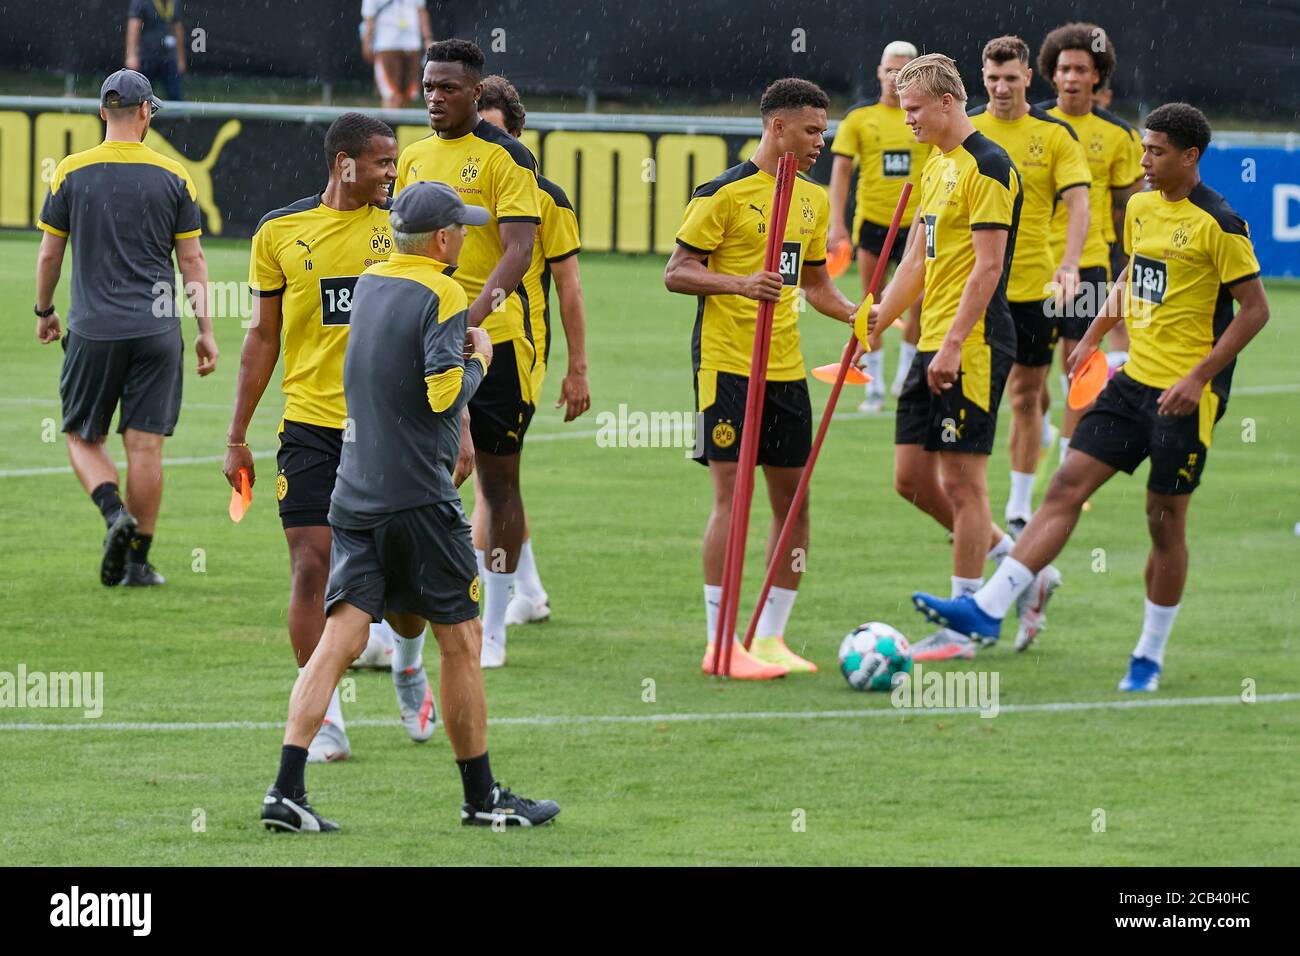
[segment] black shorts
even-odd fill
[[[859,228],[858,241],[858,248],[868,252],[878,257],[883,247],[888,231],[888,226],[883,226],[864,220]],[[896,264],[900,263],[908,242],[909,228],[900,226],[890,253],[890,260]]]
[[[476,451],[503,456],[515,455],[521,451],[525,434],[535,411],[535,406],[524,399],[519,367],[516,356],[516,340],[493,344],[493,359],[483,380],[469,403],[471,434]]]
[[[706,465],[710,461],[738,462],[749,377],[723,372],[702,371],[696,377],[696,408],[699,425],[695,460]],[[812,411],[806,379],[797,381],[767,382],[764,395],[757,463],[777,467],[803,467],[806,463],[811,449],[812,429]],[[700,408],[701,399],[708,400],[708,395],[701,396],[701,376],[714,376],[716,383],[714,398],[706,407]]]
[[[1188,495],[1198,486],[1205,465],[1212,428],[1225,411],[1226,405],[1213,391],[1203,397],[1199,409],[1186,416],[1159,416],[1157,401],[1163,390],[1138,383],[1120,370],[1107,384],[1092,407],[1077,424],[1069,446],[1071,451],[1080,451],[1131,475],[1143,460],[1150,457],[1151,464],[1147,487],[1152,492],[1163,495]]]
[[[930,392],[927,377],[928,368],[936,352],[917,352],[909,369],[897,403],[895,445],[923,445],[926,451],[958,452],[989,455],[993,449],[998,407],[1013,361],[1011,355],[984,344],[968,347],[963,354],[958,380],[951,388],[936,395]]]
[[[478,617],[480,585],[469,523],[458,501],[436,503],[383,516],[376,526],[364,529],[332,527],[331,563],[325,603],[326,613],[341,600],[366,612],[378,623],[387,612],[418,615],[433,624],[453,625]]]
[[[183,344],[181,332],[178,326],[172,330],[142,337],[116,340],[94,340],[70,331],[61,339],[64,352],[60,381],[64,432],[77,434],[87,441],[97,441],[108,433],[113,414],[120,402],[118,433],[131,429],[167,436],[172,435],[179,417],[183,382]]]
[[[1080,271],[1080,284],[1078,293],[1072,307],[1065,310],[1059,321],[1060,326],[1059,338],[1076,342],[1083,338],[1087,329],[1104,304],[1108,290],[1109,275],[1105,267],[1089,267]]]
[[[1053,314],[1051,300],[1029,302],[1008,302],[1017,340],[1015,363],[1023,366],[1036,367],[1050,366],[1058,333],[1058,318]]]
[[[343,430],[285,420],[280,435],[280,448],[277,455],[276,493],[283,528],[329,525],[327,517],[341,455]]]

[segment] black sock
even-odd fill
[[[104,482],[96,487],[91,493],[92,499],[101,512],[106,522],[110,526],[124,507],[123,503],[120,497],[118,485],[113,482]]]
[[[461,774],[465,801],[475,808],[481,808],[486,805],[495,782],[490,767],[488,753],[484,752],[481,756],[467,760],[457,760],[456,762]]]
[[[274,787],[285,797],[292,800],[301,799],[305,794],[305,784],[304,775],[308,752],[305,748],[292,745],[283,745],[279,772]]]
[[[128,561],[133,564],[147,564],[149,551],[153,538],[152,534],[146,535],[138,533],[132,536],[128,556]]]

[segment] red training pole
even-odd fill
[[[747,651],[751,645],[763,607],[772,587],[779,563],[783,560],[799,512],[806,497],[812,473],[855,351],[856,336],[851,330],[848,342],[842,354],[840,366],[808,458],[777,541],[756,605],[745,634],[744,645]],[[904,186],[869,285],[869,294],[874,298],[878,291],[912,187],[909,181]]]
[[[740,448],[738,452],[738,471],[732,499],[732,512],[724,558],[722,593],[719,610],[719,628],[715,636],[714,675],[729,676],[734,629],[738,613],[738,604],[761,424],[772,323],[777,303],[762,301],[758,307]],[[764,271],[778,272],[796,166],[793,153],[787,152],[778,164],[764,265]]]

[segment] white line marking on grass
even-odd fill
[[[585,429],[542,433],[530,433],[525,442],[532,443],[594,438],[602,432],[598,429]],[[46,467],[7,469],[0,470],[0,479],[51,475],[72,474],[71,466],[50,466]],[[1258,395],[1300,392],[1300,383],[1288,384],[1245,386],[1232,389],[1232,395]],[[224,455],[207,455],[163,459],[163,465],[167,467],[205,464],[218,464],[224,462]],[[833,421],[850,420],[885,419],[887,415],[855,412],[838,412],[833,415]],[[58,404],[56,400],[0,398],[0,404]],[[276,454],[271,451],[261,451],[253,454],[254,459],[270,458]],[[203,405],[195,404],[187,407],[198,408],[227,409],[225,405]],[[126,462],[114,462],[120,470],[126,467]]]
[[[882,718],[894,716],[978,715],[984,712],[977,708],[890,708],[814,711],[773,711],[620,715],[568,715],[490,718],[489,726],[537,726],[541,727],[613,724],[701,723],[753,720],[797,720]],[[105,722],[86,720],[81,722],[31,723],[0,723],[0,731],[184,731],[251,730],[258,731],[283,729],[283,722],[225,721],[203,722]],[[1121,700],[1001,705],[998,713],[1054,713],[1099,710],[1121,710],[1208,706],[1246,706],[1238,696],[1166,698],[1149,697]],[[1300,702],[1300,692],[1258,695],[1255,703]],[[384,727],[397,725],[396,719],[348,719],[349,726]]]

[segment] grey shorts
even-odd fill
[[[120,404],[118,433],[131,429],[170,436],[177,425],[182,397],[183,373],[183,344],[181,332],[178,326],[172,330],[143,337],[108,341],[88,339],[70,330],[62,339],[64,354],[60,383],[64,432],[75,433],[87,441],[97,441],[108,433],[114,412]]]
[[[325,603],[326,613],[341,600],[368,613],[376,623],[388,612],[418,615],[431,623],[451,625],[474,619],[479,613],[480,584],[469,524],[459,502],[440,502],[381,516],[373,527],[360,529],[332,526],[331,564]]]

